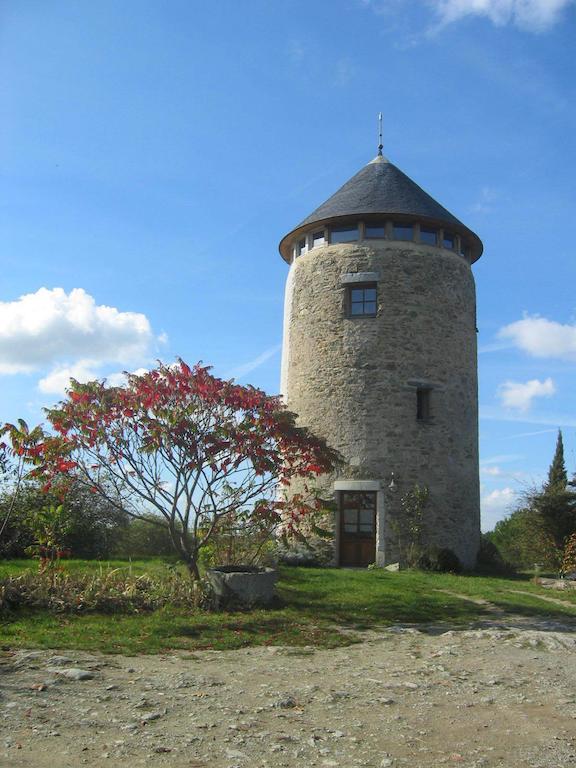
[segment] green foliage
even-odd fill
[[[484,533],[481,535],[480,548],[478,554],[476,568],[477,572],[491,574],[510,575],[514,573],[514,567],[502,557],[500,551],[492,539],[492,533]]]
[[[533,489],[525,493],[521,506],[506,519],[497,523],[494,530],[490,535],[490,539],[497,548],[502,558],[517,568],[533,568],[535,564],[554,570],[560,569],[566,542],[576,530],[576,493],[568,482],[564,458],[562,434],[559,430],[554,457],[548,471],[548,478],[541,489]]]
[[[527,505],[540,519],[546,533],[552,540],[560,558],[567,540],[576,529],[576,494],[570,487],[557,485],[546,487],[543,491],[529,493],[526,499]]]
[[[559,555],[553,539],[550,535],[544,522],[536,510],[528,507],[523,507],[513,512],[508,518],[497,523],[493,531],[488,535],[490,540],[496,547],[502,559],[519,569],[532,569],[536,563],[553,570],[559,566]]]
[[[39,559],[41,571],[57,564],[62,556],[68,554],[64,544],[64,538],[71,525],[70,519],[62,504],[56,505],[52,504],[30,513],[26,522],[34,538],[34,544],[27,549],[33,556]]]
[[[567,484],[567,474],[564,457],[563,439],[561,430],[559,430],[557,440],[554,457],[548,472],[548,479],[544,489],[546,490],[565,489]]]

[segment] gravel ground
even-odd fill
[[[190,768],[233,768],[298,766],[382,768],[408,766],[423,768],[442,765],[565,768],[576,766],[576,625],[502,616],[465,630],[400,626],[365,634],[362,643],[335,650],[304,648],[255,648],[233,651],[130,657],[36,651],[4,653],[0,661],[0,767],[66,768],[70,766],[186,766]]]

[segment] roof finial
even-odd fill
[[[379,139],[378,152],[378,156],[382,156],[383,145],[382,140],[382,113],[380,112],[378,116],[379,126]]]

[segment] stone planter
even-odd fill
[[[271,605],[275,595],[275,586],[278,576],[277,571],[272,568],[263,568],[247,566],[220,566],[207,570],[206,575],[217,607],[222,607],[229,604],[239,604],[246,607]]]

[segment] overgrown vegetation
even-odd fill
[[[5,615],[16,610],[26,609],[39,609],[51,612],[77,614],[90,612],[104,614],[138,613],[169,606],[176,608],[197,609],[202,603],[204,594],[200,585],[192,582],[174,568],[161,575],[147,574],[133,575],[122,569],[107,570],[101,573],[80,571],[70,572],[61,567],[46,569],[39,573],[28,570],[18,575],[10,576],[0,580],[0,613]]]

